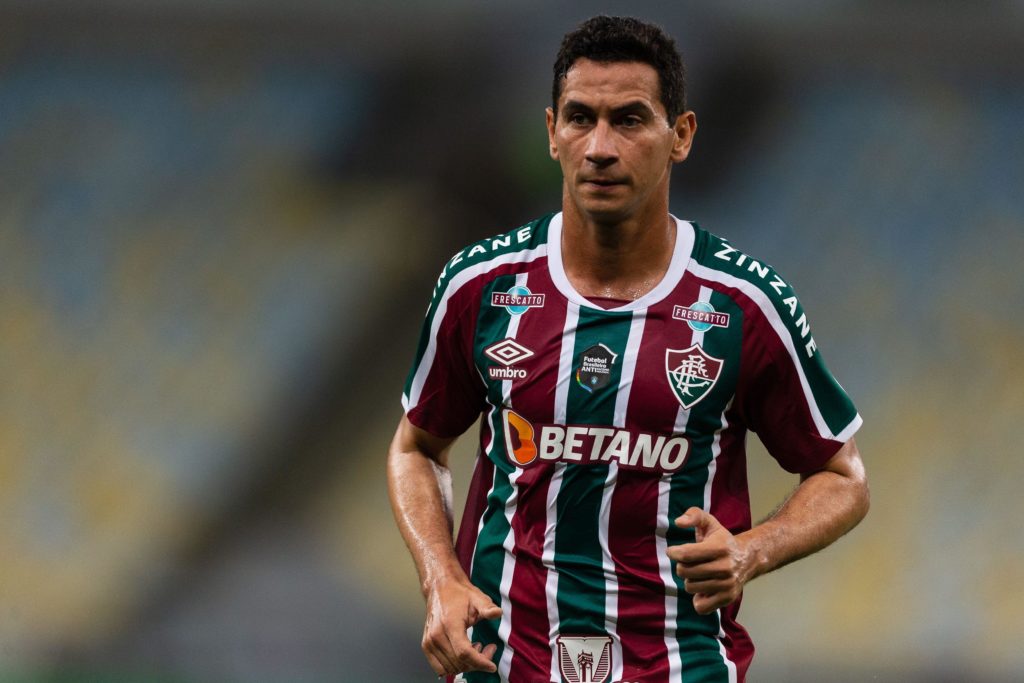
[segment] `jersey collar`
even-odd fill
[[[659,302],[675,289],[684,274],[694,246],[695,234],[692,224],[672,216],[677,228],[675,244],[671,261],[667,270],[661,281],[650,291],[641,297],[616,308],[604,309],[592,303],[576,291],[565,274],[561,249],[562,214],[560,211],[551,218],[548,231],[548,269],[553,282],[560,292],[570,301],[581,306],[603,311],[619,312],[640,310],[651,306]]]

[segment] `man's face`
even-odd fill
[[[689,111],[670,123],[660,97],[659,77],[654,67],[640,62],[598,62],[579,58],[567,72],[559,100],[557,118],[550,107],[547,111],[550,155],[561,164],[567,194],[583,216],[602,223],[614,223],[629,219],[658,202],[666,204],[671,165],[686,158],[696,125],[693,113]]]

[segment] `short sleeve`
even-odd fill
[[[738,394],[748,427],[757,433],[768,451],[788,472],[805,473],[820,469],[861,426],[862,420],[849,396],[829,370],[811,335],[806,316],[794,294],[774,303],[764,314],[754,316],[745,334],[749,336],[745,345],[747,371]]]
[[[436,436],[443,438],[455,437],[465,432],[478,418],[484,406],[484,386],[471,357],[475,322],[472,292],[466,287],[452,291],[451,285],[442,290],[443,280],[430,305],[422,327],[415,358],[408,376],[402,402],[407,418],[415,425]]]

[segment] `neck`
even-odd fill
[[[676,226],[667,209],[667,201],[645,215],[638,215],[619,222],[603,222],[583,215],[572,201],[563,201],[562,260],[566,275],[575,289],[584,297],[601,297],[632,301],[652,290],[664,276],[671,262],[676,238]]]

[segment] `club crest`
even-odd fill
[[[557,636],[559,668],[565,683],[604,683],[609,679],[612,666],[611,636]]]
[[[724,364],[724,360],[715,358],[705,353],[700,345],[694,344],[684,350],[666,349],[666,372],[670,387],[683,408],[688,410],[705,398],[716,383]]]

